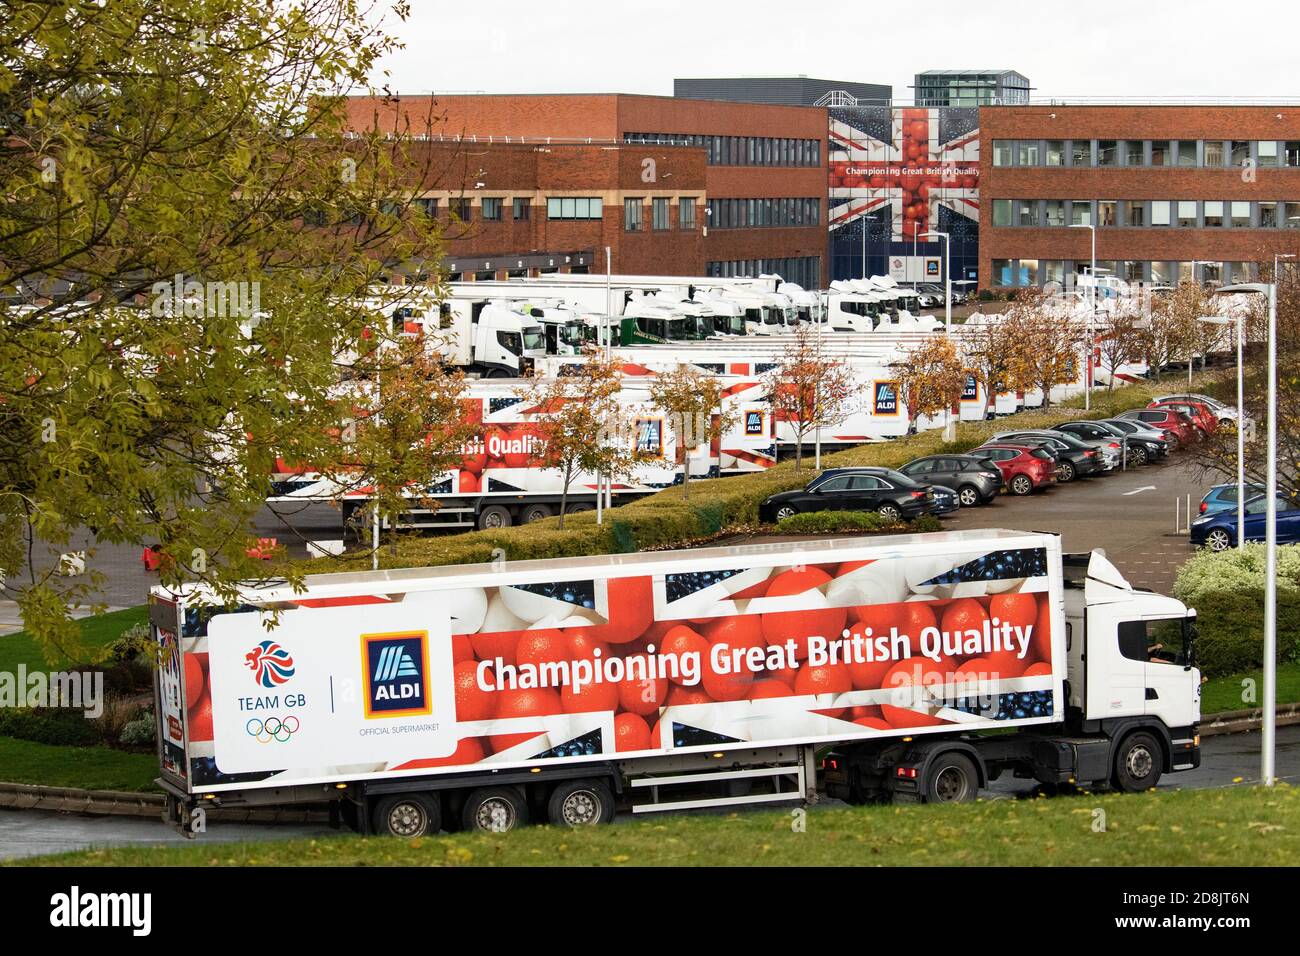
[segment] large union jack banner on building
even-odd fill
[[[979,218],[979,141],[977,108],[834,108],[830,110],[829,151],[829,225],[832,233],[864,217],[888,228],[889,240],[913,240],[917,235],[951,224],[953,216],[969,221],[964,224],[972,233]]]

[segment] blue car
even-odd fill
[[[1234,483],[1227,483],[1214,486],[1204,495],[1199,507],[1200,516],[1212,515],[1224,511],[1236,512],[1238,485]],[[1246,499],[1264,492],[1264,485],[1256,483],[1246,483]]]
[[[1196,546],[1205,545],[1215,551],[1223,551],[1235,546],[1237,539],[1237,509],[1226,510],[1192,520],[1190,531],[1190,543]],[[1279,543],[1300,543],[1300,507],[1295,500],[1279,495],[1277,499],[1277,539]],[[1245,541],[1264,541],[1266,532],[1266,513],[1267,499],[1265,495],[1257,495],[1247,500],[1245,511]]]
[[[960,501],[957,493],[951,489],[940,485],[933,486],[934,498],[930,513],[934,515],[944,515],[957,511],[960,507]]]

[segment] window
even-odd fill
[[[420,198],[413,201],[415,206],[424,216],[430,219],[437,218],[439,203],[437,198]]]
[[[1021,200],[1017,202],[1017,223],[1021,226],[1038,226],[1038,202],[1035,200]]]
[[[1066,225],[1065,212],[1065,203],[1061,200],[1045,200],[1045,224],[1050,227],[1062,227]]]
[[[1277,141],[1260,141],[1257,145],[1257,160],[1259,165],[1272,167],[1278,165],[1279,154]]]
[[[1018,262],[1019,267],[1018,272],[1018,280],[1016,284],[1020,286],[1036,286],[1038,283],[1039,265],[1037,259],[1020,259]]]
[[[1150,219],[1152,226],[1167,226],[1171,225],[1171,201],[1156,200],[1150,203],[1151,214]]]
[[[995,227],[1002,226],[1010,226],[1012,223],[1012,201],[1004,199],[995,199],[993,202],[993,224]]]
[[[449,211],[451,216],[463,222],[470,222],[471,214],[471,205],[469,199],[460,198],[449,200]]]
[[[489,197],[484,197],[481,201],[481,218],[485,221],[502,221],[503,201],[501,198]]]
[[[527,221],[530,217],[530,201],[526,198],[521,198],[517,197],[512,200],[512,218],[517,221]]]
[[[1231,150],[1230,157],[1232,166],[1239,168],[1249,165],[1251,156],[1251,145],[1249,141],[1231,141]]]
[[[1071,217],[1070,221],[1071,225],[1088,225],[1092,224],[1091,205],[1089,201],[1071,201]]]
[[[849,490],[892,490],[892,487],[880,479],[869,475],[856,475],[850,477]]]
[[[1286,141],[1284,151],[1284,165],[1291,167],[1295,167],[1300,166],[1300,141]]]
[[[1097,203],[1098,215],[1098,224],[1103,227],[1112,227],[1118,225],[1117,214],[1117,203],[1114,201],[1106,201],[1102,200]]]
[[[1172,284],[1173,271],[1170,267],[1169,263],[1161,261],[1157,261],[1151,263],[1151,281],[1153,284],[1166,285]]]
[[[1282,224],[1285,228],[1300,228],[1300,202],[1285,202],[1283,208],[1284,212],[1284,216]]]
[[[1118,159],[1118,154],[1117,141],[1113,140],[1099,140],[1097,146],[1097,166],[1113,166],[1117,165]]]
[[[1153,140],[1151,147],[1151,166],[1165,166],[1172,165],[1171,141],[1167,140]]]
[[[1047,260],[1042,263],[1043,275],[1044,282],[1051,282],[1061,284],[1064,282],[1064,260]]]
[[[1140,140],[1127,140],[1125,143],[1125,165],[1132,167],[1144,165],[1144,141]]]
[[[1224,201],[1204,201],[1204,227],[1222,227],[1224,222]]]
[[[997,167],[1012,166],[1012,141],[1006,140],[995,140],[993,146],[993,165]]]
[[[1226,154],[1223,141],[1213,140],[1206,140],[1204,147],[1204,165],[1207,167],[1223,167]]]
[[[1259,202],[1259,224],[1260,228],[1277,228],[1278,224],[1277,202]]]
[[[1035,166],[1039,165],[1039,143],[1036,141],[1021,141],[1018,145],[1018,154],[1017,165],[1022,166]]]
[[[1230,225],[1234,228],[1247,228],[1251,226],[1251,203],[1248,201],[1231,201],[1231,216]]]
[[[1131,227],[1142,227],[1147,225],[1146,212],[1146,203],[1142,201],[1132,201],[1127,204],[1127,225]]]
[[[1178,141],[1177,165],[1181,167],[1195,167],[1197,164],[1197,141]]]
[[[600,197],[550,197],[547,201],[547,218],[553,220],[584,220],[601,219],[603,214],[603,203]]]
[[[643,225],[643,200],[639,198],[625,198],[624,205],[624,219],[625,231],[633,231],[640,230]]]
[[[652,198],[652,211],[651,223],[652,229],[659,231],[670,229],[670,199],[661,197]]]
[[[696,226],[696,204],[694,198],[684,198],[679,201],[679,228],[686,230],[694,230]]]
[[[1076,166],[1092,166],[1092,145],[1090,140],[1075,140],[1071,142],[1071,165]]]
[[[1008,286],[1012,285],[1011,267],[1011,261],[1006,259],[994,259],[992,262],[992,277],[994,286]]]
[[[1180,200],[1177,204],[1177,213],[1178,219],[1176,224],[1180,227],[1194,227],[1198,225],[1197,205],[1197,201],[1192,201]]]
[[[1062,140],[1048,140],[1045,145],[1044,158],[1044,164],[1047,166],[1060,166],[1064,165],[1065,157],[1065,142]]]

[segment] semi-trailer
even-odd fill
[[[536,819],[572,826],[609,822],[616,814],[820,800],[963,802],[1003,774],[1055,787],[1073,784],[1139,791],[1199,763],[1200,677],[1194,663],[1195,612],[1176,600],[1132,587],[1101,552],[1063,556],[1055,534],[994,529],[562,558],[307,576],[297,587],[281,580],[249,585],[223,603],[202,583],[152,591],[149,619],[161,662],[156,678],[160,779],[167,800],[166,819],[193,835],[208,808],[320,803],[356,830],[412,838],[445,827],[503,831]]]

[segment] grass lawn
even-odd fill
[[[148,621],[148,608],[144,605],[82,618],[77,622],[81,629],[81,642],[88,655],[92,655],[97,651],[109,645],[131,627]],[[0,636],[0,671],[15,672],[20,663],[29,668],[45,669],[46,665],[40,647],[32,636],[25,631],[19,631],[7,636]]]
[[[584,831],[538,826],[499,836],[461,834],[411,841],[346,835],[335,838],[238,844],[197,843],[179,847],[137,847],[76,852],[21,861],[17,864],[149,866],[276,865],[568,865],[579,866],[820,865],[1294,865],[1300,862],[1300,790],[1283,786],[1273,789],[1245,788],[1124,795],[1098,795],[1022,801],[1000,800],[953,806],[883,806],[814,810],[806,815],[804,832],[794,832],[791,811],[641,818]],[[1104,833],[1093,829],[1104,812]]]
[[[131,791],[154,791],[153,779],[158,775],[158,760],[154,753],[132,753],[104,747],[73,747],[44,744],[0,736],[0,780],[11,783],[38,784],[49,786]]]
[[[1227,711],[1247,709],[1259,706],[1263,685],[1262,671],[1258,671],[1212,679],[1202,686],[1202,714],[1207,715]],[[1277,699],[1279,704],[1300,701],[1300,663],[1284,663],[1277,667]],[[1246,677],[1254,680],[1255,701],[1249,703],[1242,701],[1243,681]]]

